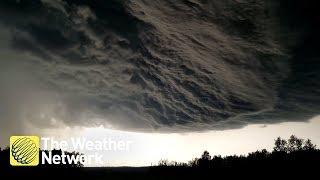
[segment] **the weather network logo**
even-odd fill
[[[37,166],[39,163],[39,137],[35,136],[11,136],[10,139],[10,164],[13,166]]]

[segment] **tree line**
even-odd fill
[[[320,162],[320,152],[310,139],[305,140],[292,135],[287,140],[280,137],[274,140],[274,146],[272,151],[270,152],[265,149],[259,150],[252,152],[247,155],[237,155],[227,156],[223,157],[219,155],[211,156],[208,151],[204,151],[201,157],[193,159],[187,163],[183,162],[169,161],[165,159],[158,162],[158,167],[182,167],[205,168],[236,168],[251,167],[255,168],[264,167],[291,167],[295,166],[295,167],[303,165],[306,166],[315,164]]]

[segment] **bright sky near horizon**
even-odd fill
[[[70,138],[76,138],[80,137],[89,140],[99,140],[110,137],[133,142],[128,151],[99,151],[98,154],[102,154],[105,164],[92,164],[89,166],[147,166],[153,164],[157,164],[160,159],[167,159],[182,162],[186,162],[200,156],[204,150],[208,150],[213,155],[221,155],[246,154],[253,151],[264,149],[272,150],[274,139],[279,136],[286,138],[293,134],[302,138],[310,138],[315,144],[320,145],[320,134],[319,130],[320,122],[320,116],[311,119],[309,122],[289,122],[277,124],[266,125],[262,124],[258,125],[249,125],[241,129],[228,130],[222,131],[212,131],[193,133],[173,133],[169,134],[161,133],[141,133],[112,130],[101,127],[93,128],[71,128],[43,130],[40,133],[42,137],[51,137],[57,140],[63,140],[70,141]],[[83,153],[91,154],[96,152],[83,150]]]

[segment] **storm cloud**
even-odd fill
[[[276,123],[286,121],[304,121],[313,116],[319,114],[320,105],[320,78],[319,47],[319,15],[314,7],[316,1],[310,1],[224,0],[211,1],[203,0],[157,0],[153,1],[137,0],[133,1],[125,0],[2,0],[0,4],[0,35],[1,39],[0,74],[0,115],[1,131],[8,133],[19,132],[24,123],[44,128],[51,128],[62,124],[66,126],[94,126],[101,125],[112,128],[139,131],[169,131],[167,132],[239,128],[251,123]]]

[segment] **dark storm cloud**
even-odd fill
[[[316,43],[319,36],[315,34],[318,30],[313,22],[319,20],[311,14],[310,10],[296,11],[298,2],[286,9],[287,1],[200,1],[196,0],[178,1],[137,1],[67,0],[5,0],[0,2],[1,37],[5,39],[1,45],[1,86],[6,88],[1,89],[1,127],[11,126],[18,127],[27,122],[42,127],[51,127],[58,121],[70,126],[92,126],[101,124],[116,128],[136,130],[156,130],[169,131],[238,128],[251,123],[276,123],[282,121],[304,120],[319,113],[319,68]],[[302,4],[309,8],[313,4]]]

